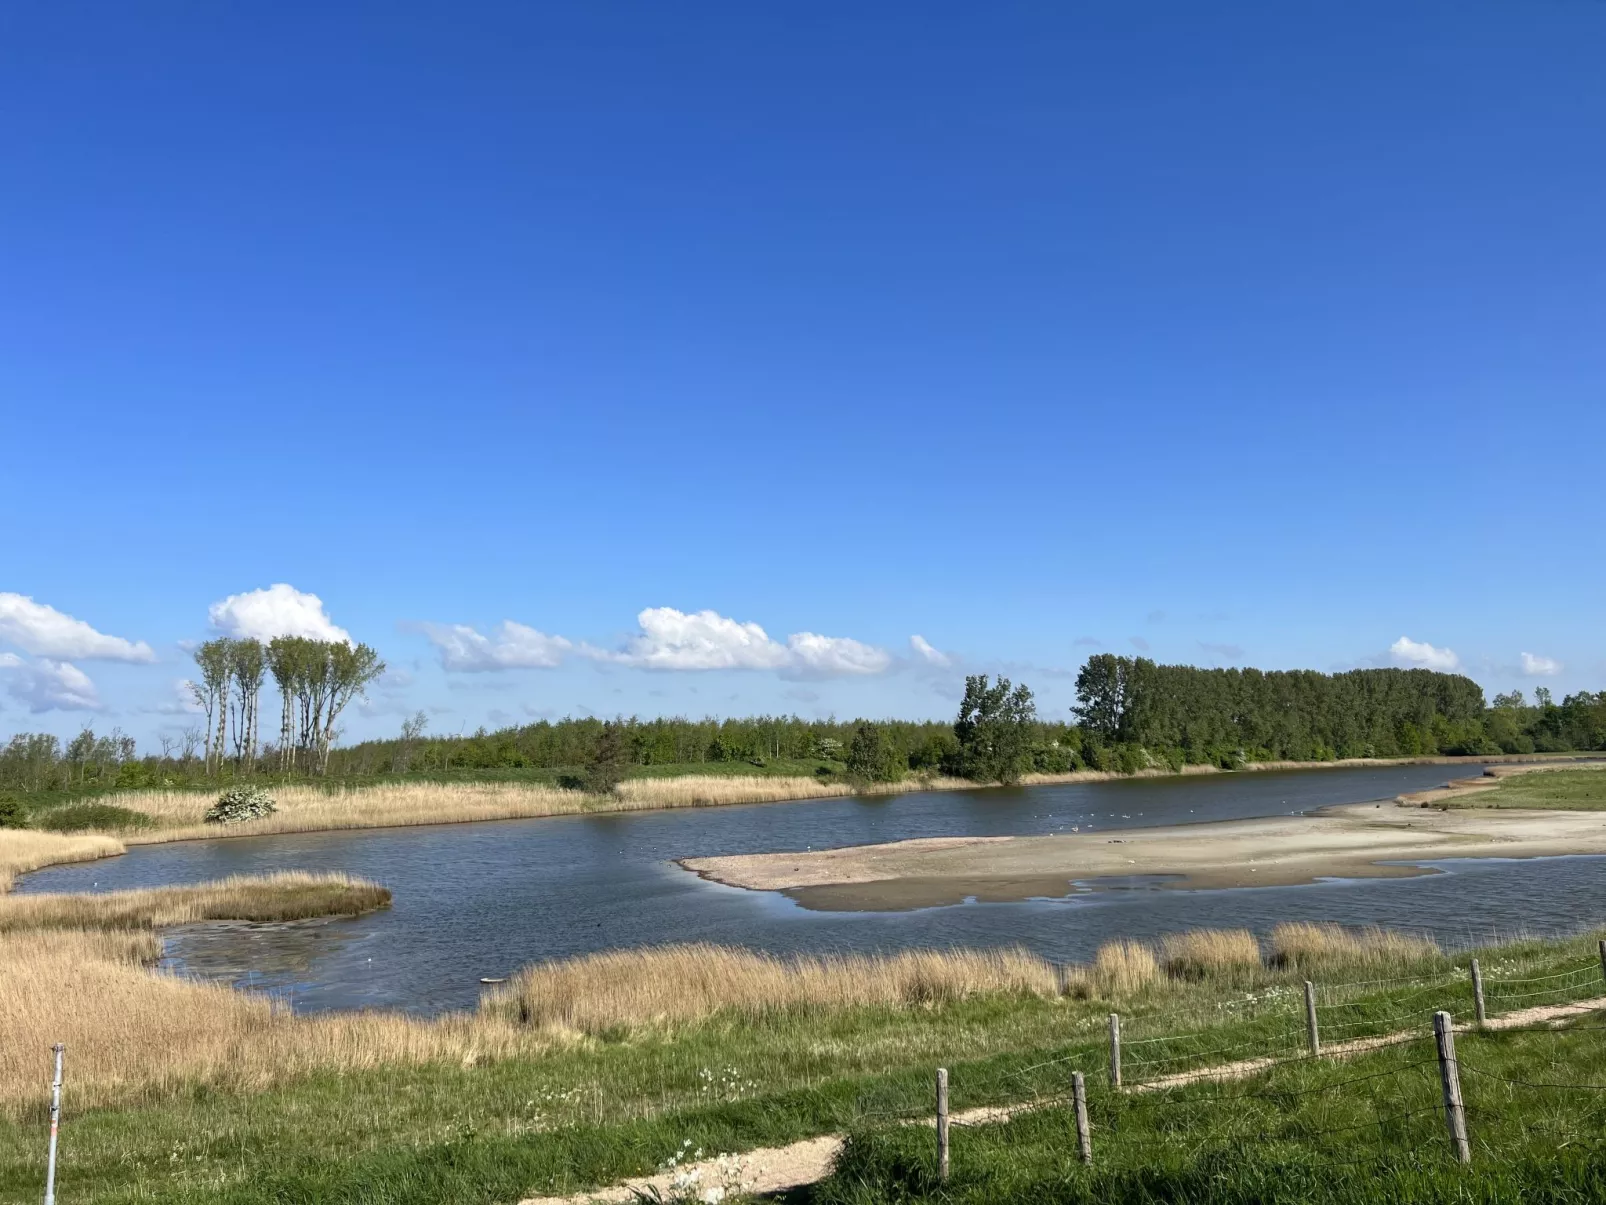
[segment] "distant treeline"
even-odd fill
[[[464,735],[431,735],[422,712],[404,723],[400,736],[324,750],[328,777],[348,780],[387,775],[433,776],[524,771],[559,776],[612,760],[631,767],[694,767],[862,775],[882,780],[899,773],[978,774],[978,750],[1007,747],[1006,774],[1064,772],[1085,768],[1125,772],[1206,763],[1228,768],[1274,760],[1606,750],[1606,693],[1578,692],[1557,703],[1540,687],[1531,702],[1516,691],[1485,704],[1480,686],[1464,676],[1421,670],[1379,669],[1332,673],[1164,666],[1143,658],[1091,657],[1077,677],[1078,704],[1064,721],[1039,720],[1027,694],[1018,708],[994,699],[1000,710],[978,731],[969,684],[958,722],[807,720],[797,717],[618,719],[568,718]],[[195,733],[164,739],[161,754],[139,756],[131,740],[119,732],[100,737],[88,729],[66,745],[50,734],[20,733],[0,749],[0,789],[27,791],[193,784],[204,776],[205,742]],[[285,773],[276,749],[250,750],[249,741],[226,770],[229,774]]]

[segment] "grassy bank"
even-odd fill
[[[1581,810],[1593,811],[1606,810],[1606,767],[1560,769],[1546,767],[1543,773],[1500,774],[1490,786],[1444,794],[1443,806],[1457,808],[1532,809]]]
[[[1298,983],[1310,976],[1324,983],[1323,1019],[1345,1035],[1388,1031],[1427,1000],[1463,1009],[1465,960],[1452,960],[1418,939],[1289,925],[1262,946],[1243,933],[1194,934],[1154,946],[1114,942],[1091,964],[1064,972],[1025,955],[935,955],[872,959],[752,961],[733,952],[661,951],[625,968],[585,959],[540,969],[472,1014],[423,1021],[382,1014],[293,1018],[260,999],[148,972],[149,934],[28,931],[1,936],[0,1021],[11,1040],[0,1058],[0,1200],[26,1200],[37,1194],[50,1041],[68,1042],[69,1111],[62,1165],[74,1201],[491,1203],[605,1183],[653,1170],[688,1139],[708,1152],[745,1150],[929,1113],[931,1068],[951,1068],[957,1109],[1050,1097],[1064,1088],[1067,1058],[1101,1069],[1106,1013],[1122,1011],[1135,1062],[1167,1073],[1208,1062],[1212,1050],[1248,1043],[1267,1050],[1285,1046],[1304,1026]],[[1591,941],[1516,946],[1483,956],[1490,983],[1556,974],[1557,999],[1601,989]],[[1173,1033],[1191,1035],[1177,1046],[1140,1044]],[[546,1003],[520,1013],[519,998]]]

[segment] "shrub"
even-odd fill
[[[24,826],[24,810],[21,804],[13,799],[0,798],[0,828],[10,827],[19,828]]]
[[[101,803],[75,803],[52,808],[36,816],[36,827],[54,832],[71,833],[95,830],[114,830],[151,827],[153,819],[144,813],[113,805]]]
[[[235,786],[223,792],[214,806],[204,816],[205,823],[230,824],[266,817],[276,811],[275,801],[262,786]]]

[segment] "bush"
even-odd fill
[[[24,826],[24,810],[21,804],[13,799],[0,798],[0,828],[11,827],[15,828]]]
[[[108,804],[94,803],[77,803],[56,807],[39,814],[36,820],[36,827],[51,831],[69,833],[93,830],[114,830],[151,827],[153,819],[144,813]]]
[[[275,800],[261,786],[241,786],[228,789],[220,795],[217,802],[204,816],[205,823],[230,824],[266,817],[276,811]]]

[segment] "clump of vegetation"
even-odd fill
[[[1341,965],[1391,968],[1430,962],[1443,957],[1436,943],[1429,938],[1374,927],[1348,928],[1333,923],[1285,922],[1274,927],[1270,939],[1270,966],[1282,969],[1303,969]]]
[[[953,729],[959,745],[958,766],[961,776],[976,782],[995,782],[1008,785],[1017,782],[1030,766],[1037,719],[1032,693],[1024,684],[1013,687],[1009,679],[1001,677],[991,686],[987,675],[967,676],[965,694]]]
[[[595,750],[587,766],[583,788],[592,793],[602,795],[613,794],[627,775],[630,767],[630,752],[626,743],[625,725],[619,721],[606,721],[599,735]]]
[[[14,799],[0,797],[0,828],[24,828],[26,816],[25,810],[21,804]]]
[[[1165,935],[1161,941],[1162,965],[1171,978],[1193,981],[1209,979],[1232,979],[1261,971],[1262,965],[1259,943],[1250,931],[1243,929],[1227,930],[1197,930]]]
[[[273,797],[261,786],[251,785],[230,788],[220,795],[215,805],[208,810],[203,818],[205,823],[222,824],[232,824],[262,818],[272,814],[277,810]]]
[[[86,802],[58,806],[38,814],[35,819],[36,827],[53,832],[70,833],[93,831],[111,831],[146,828],[153,826],[154,819],[143,812],[111,804]]]
[[[1160,966],[1152,950],[1142,942],[1129,939],[1120,939],[1103,944],[1096,953],[1092,968],[1094,978],[1106,998],[1135,994],[1160,979]]]
[[[866,783],[888,783],[900,781],[905,777],[908,769],[908,760],[894,745],[888,735],[879,725],[866,722],[858,726],[848,753],[846,764],[847,774],[851,781]]]

